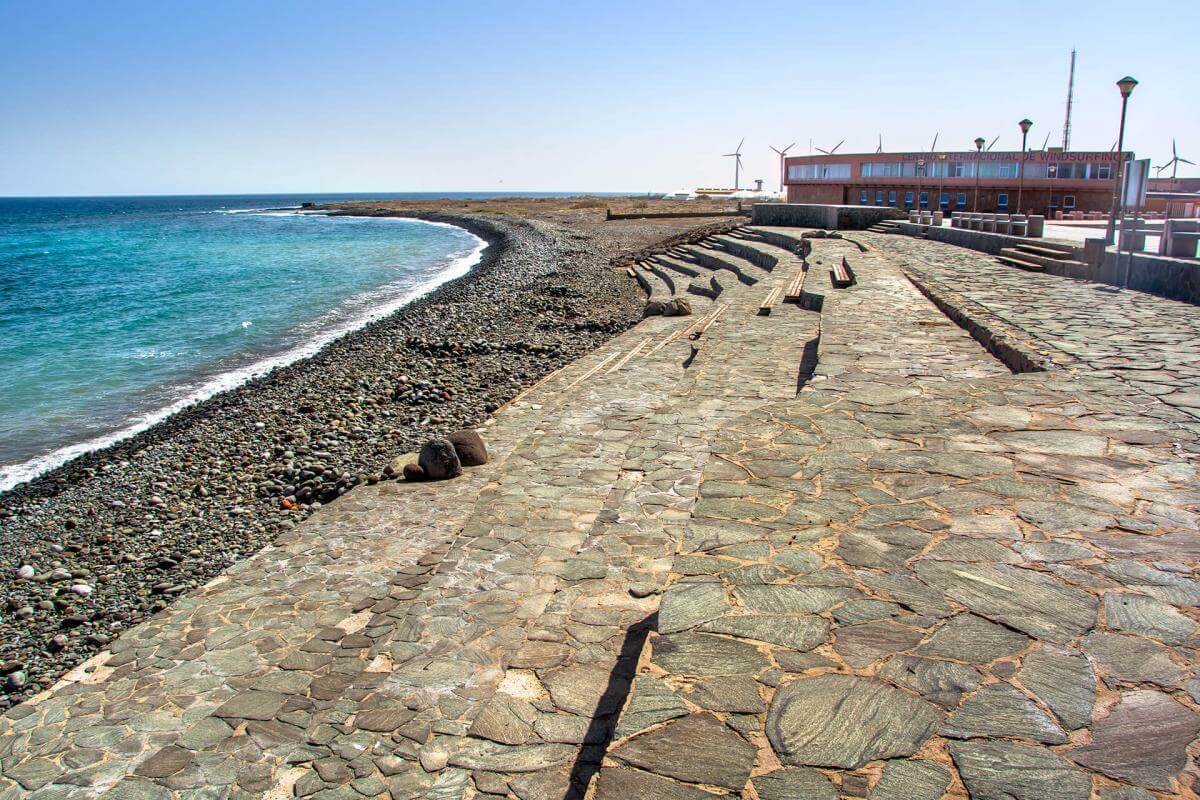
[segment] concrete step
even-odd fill
[[[633,268],[636,279],[649,299],[658,300],[667,300],[673,295],[673,288],[669,288],[656,273],[646,267],[646,262],[638,262]]]
[[[644,267],[656,276],[667,288],[667,295],[674,295],[676,291],[674,276],[666,269],[654,260],[651,260],[643,262]]]
[[[1001,255],[996,258],[1000,263],[1032,272],[1042,272],[1046,269],[1044,265],[1009,255]]]
[[[705,278],[701,277],[694,280],[688,284],[687,293],[712,300],[716,300],[722,293],[724,289],[717,274],[713,274]]]
[[[1078,250],[1069,246],[1042,242],[1036,243],[1026,243],[1018,244],[1014,249],[1030,255],[1036,255],[1061,260],[1073,260]]]
[[[1042,267],[1062,267],[1066,266],[1086,269],[1087,265],[1074,259],[1047,255],[1045,250],[1041,248],[1026,249],[1024,245],[1013,248],[1005,248],[1001,250],[1001,256],[1018,260],[1028,263],[1036,264]]]
[[[653,260],[667,269],[679,274],[692,278],[701,275],[701,270],[692,262],[683,260],[677,256],[658,254],[653,257]]]
[[[760,271],[748,262],[722,249],[697,247],[693,246],[691,252],[699,265],[711,270],[725,270],[737,281],[748,286],[754,285],[760,279],[751,271],[762,275]]]

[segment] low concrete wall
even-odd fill
[[[921,225],[905,221],[898,224],[901,231],[908,235],[924,235],[929,239],[988,253],[996,256],[1005,248],[1012,248],[1022,244],[1035,244],[1039,241],[1034,238],[969,230],[965,228],[939,227]],[[1082,258],[1081,254],[1076,258]]]
[[[1200,305],[1200,261],[1174,258],[1147,253],[1119,254],[1109,249],[1095,279],[1108,284],[1119,286],[1123,285],[1126,266],[1130,266],[1128,288],[1167,298]]]
[[[804,227],[831,229],[865,229],[883,220],[900,220],[905,218],[905,214],[896,208],[836,205],[779,203],[757,203],[752,208],[752,225]]]

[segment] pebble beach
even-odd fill
[[[698,219],[604,222],[604,204],[594,200],[509,204],[497,200],[442,209],[401,204],[360,204],[328,209],[335,214],[412,216],[461,226],[489,243],[479,264],[467,275],[447,283],[391,315],[341,337],[313,355],[185,409],[140,434],[74,460],[0,496],[0,584],[5,602],[0,622],[0,707],[7,707],[39,691],[129,627],[254,552],[357,485],[397,478],[392,462],[429,438],[476,425],[524,388],[638,321],[645,298],[635,282],[611,265],[623,253],[647,247],[705,221]]]

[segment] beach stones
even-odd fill
[[[651,300],[647,302],[643,310],[643,317],[658,316],[674,317],[692,315],[692,309],[690,304],[685,298],[674,298],[666,301]]]
[[[418,464],[425,477],[432,480],[440,480],[458,477],[462,472],[462,465],[453,444],[448,439],[434,439],[425,443],[420,450]]]
[[[462,466],[479,466],[487,463],[488,457],[486,446],[482,438],[474,429],[463,429],[450,434],[447,438],[452,444]]]

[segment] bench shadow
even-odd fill
[[[612,741],[617,720],[629,694],[636,671],[638,661],[649,633],[657,626],[657,611],[630,627],[626,633],[618,656],[584,738],[584,742],[572,768],[564,800],[582,800],[592,779],[600,769],[602,758]]]
[[[819,335],[810,339],[805,343],[798,369],[796,391],[798,395],[812,377],[818,364],[820,336]]]

